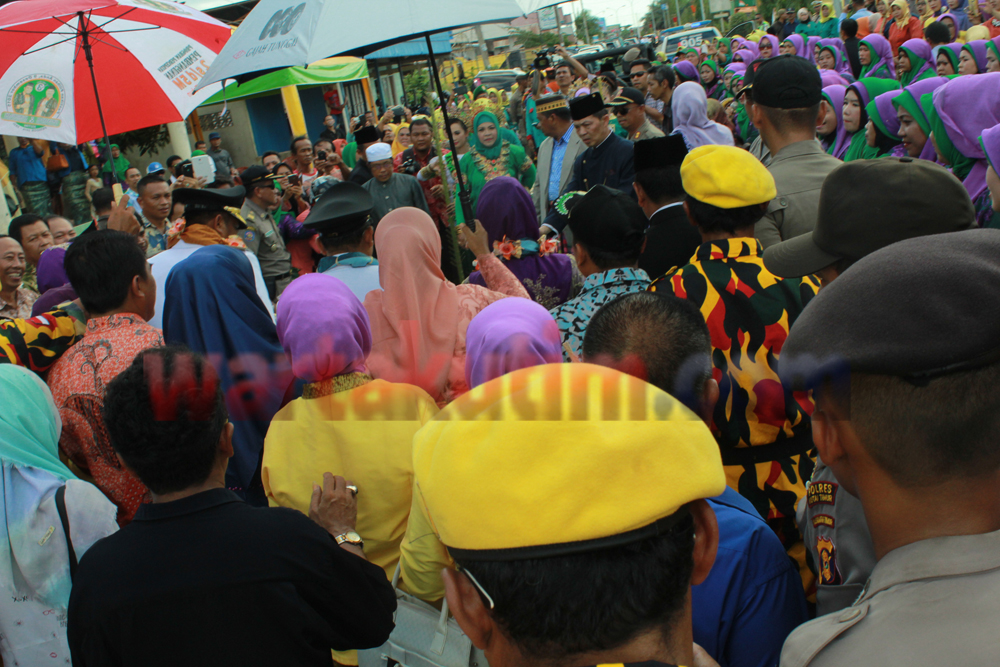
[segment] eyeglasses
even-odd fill
[[[615,114],[621,116],[627,115],[634,107],[633,105],[624,105],[626,106],[617,107],[613,110]]]
[[[642,72],[631,73],[629,76],[630,79],[633,79],[642,76],[646,75],[648,73],[645,71],[640,71]]]
[[[473,584],[484,597],[488,603],[489,609],[495,609],[495,604],[492,598],[474,576],[466,569],[456,564],[457,571],[467,576]]]

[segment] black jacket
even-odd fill
[[[687,265],[702,241],[701,236],[697,228],[692,225],[681,203],[658,211],[650,219],[650,225],[646,233],[646,246],[639,260],[639,268],[647,272],[652,281],[666,274],[672,268]]]
[[[380,647],[394,626],[395,595],[381,568],[339,547],[332,536],[300,512],[291,509],[250,507],[227,489],[214,489],[169,503],[141,505],[131,525],[91,546],[78,565],[69,602],[67,634],[74,666],[111,665],[144,667],[192,665],[245,667],[255,665],[331,665],[331,650]]]

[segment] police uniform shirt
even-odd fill
[[[818,215],[820,191],[826,176],[843,162],[825,153],[817,140],[807,140],[790,144],[773,155],[767,169],[774,177],[777,195],[768,206],[767,213],[755,226],[755,235],[764,248],[812,231],[815,227]]]
[[[629,138],[633,143],[638,141],[665,136],[664,133],[655,126],[647,116],[647,118],[637,132],[631,133]]]
[[[270,279],[287,274],[291,271],[290,254],[286,249],[280,231],[271,214],[247,198],[241,210],[241,214],[247,225],[247,229],[240,232],[246,246],[258,256],[262,273],[265,279]]]
[[[860,500],[841,487],[830,469],[818,458],[816,468],[797,509],[797,519],[812,569],[816,573],[817,585],[816,597],[817,615],[823,615],[839,611],[849,606],[858,598],[876,563],[874,549]]]
[[[1000,614],[1000,531],[988,533],[926,539],[894,549],[878,562],[859,599],[851,606],[839,612],[821,617],[802,625],[789,636],[782,650],[780,667],[840,667],[847,666],[911,667],[915,665],[1000,665],[1000,641],[997,637],[997,620]]]

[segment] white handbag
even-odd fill
[[[358,651],[358,667],[391,667],[398,665],[405,667],[489,667],[482,651],[475,648],[454,619],[449,617],[448,600],[444,600],[440,611],[429,604],[411,595],[399,590],[400,567],[398,564],[391,582],[397,598],[397,608],[394,616],[395,626],[387,642],[380,647]]]

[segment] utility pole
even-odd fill
[[[701,0],[701,4],[702,20],[707,20],[708,18],[708,14],[706,13],[705,4],[705,0]]]
[[[674,0],[675,4],[675,15],[677,19],[678,23],[678,27],[682,25],[681,18],[681,11],[679,5],[679,0]]]
[[[664,2],[660,4],[661,12],[664,22],[664,29],[669,28],[669,14],[667,10],[667,6]],[[655,31],[655,20],[654,22],[654,33]]]
[[[490,68],[489,53],[485,41],[481,25],[477,25],[474,27],[481,55],[484,65],[483,70],[489,70]]]
[[[584,27],[585,37],[585,41],[588,45],[590,42],[589,28],[586,11],[583,5],[583,0],[580,0],[580,6],[581,10],[580,14],[582,22]]]

